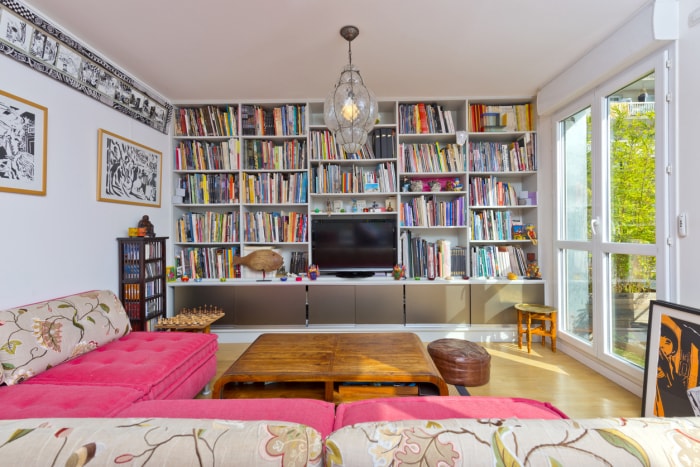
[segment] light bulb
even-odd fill
[[[353,122],[359,115],[360,111],[353,98],[350,95],[345,101],[341,109],[341,113],[344,118],[350,122]]]

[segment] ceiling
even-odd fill
[[[352,62],[359,67],[365,82],[379,98],[463,97],[528,97],[629,19],[650,0],[429,0],[290,0],[266,1],[240,0],[122,0],[116,3],[91,0],[29,0],[24,2],[51,22],[172,102],[179,103],[209,101],[323,99],[333,86],[347,60],[347,43],[338,32],[346,23],[359,27],[361,33],[352,43]]]

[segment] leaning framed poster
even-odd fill
[[[120,136],[103,129],[99,129],[98,136],[98,172],[97,199],[100,201],[160,207],[161,201],[162,169],[162,153],[153,149]]]
[[[700,309],[693,308],[658,300],[651,300],[650,305],[642,404],[642,416],[658,416],[663,417],[700,415],[700,388],[698,384],[700,380]]]
[[[48,113],[47,108],[6,92],[0,90],[0,191],[4,191],[36,195],[46,195],[47,138]]]

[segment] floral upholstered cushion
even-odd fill
[[[98,347],[129,333],[131,329],[129,319],[119,299],[110,291],[89,291],[83,293],[0,311],[0,359],[5,384],[9,385],[18,383],[61,363]]]
[[[357,423],[333,432],[326,440],[325,461],[327,466],[394,465],[492,466],[496,465],[549,466],[583,465],[588,466],[628,466],[695,465],[687,461],[700,458],[700,417],[662,419],[648,418],[575,420],[571,419],[548,420],[536,419],[451,419],[431,421],[419,420]]]
[[[141,418],[65,418],[0,421],[0,458],[3,465],[31,466],[62,465],[92,465],[101,466],[121,464],[127,465],[190,466],[270,466],[322,466],[322,439],[319,432],[307,426],[288,422]]]

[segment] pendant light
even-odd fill
[[[337,83],[324,102],[324,120],[326,125],[334,134],[336,140],[348,154],[360,152],[374,126],[378,116],[378,105],[374,94],[364,84],[358,68],[352,64],[351,43],[359,34],[359,29],[354,26],[345,26],[340,30],[340,34],[348,43],[348,63],[343,69]]]

